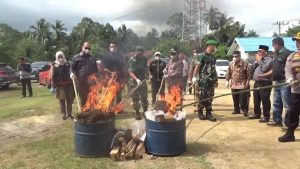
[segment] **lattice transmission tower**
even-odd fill
[[[197,39],[202,38],[207,32],[207,26],[204,21],[204,15],[207,11],[206,10],[206,0],[184,0],[183,20],[182,29],[182,40]]]

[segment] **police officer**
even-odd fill
[[[162,86],[161,90],[159,94],[162,96],[164,95],[165,85],[164,83],[162,84],[162,80],[164,73],[163,75],[163,71],[166,67],[166,63],[165,62],[161,60],[161,53],[159,52],[155,52],[155,59],[150,62],[149,65],[148,70],[149,68],[149,79],[151,80],[152,96],[152,105],[154,105],[156,101],[156,96],[158,92],[161,85],[162,85]]]
[[[141,116],[139,111],[140,107],[140,105],[139,101],[141,100],[143,111],[146,112],[148,107],[147,92],[147,85],[146,81],[147,75],[147,59],[144,55],[144,50],[142,46],[136,46],[136,52],[135,56],[132,56],[128,61],[128,70],[130,78],[129,81],[129,86],[130,90],[136,89],[132,94],[133,108],[135,111],[135,117],[137,120],[141,120]],[[140,86],[137,88],[135,87]]]
[[[279,137],[278,140],[280,142],[290,142],[295,141],[295,137],[294,132],[296,128],[297,128],[299,124],[300,106],[300,85],[298,82],[297,84],[293,84],[291,87],[291,92],[290,107],[288,110],[288,122],[287,124],[288,128],[286,132],[283,136]],[[290,83],[295,80],[300,80],[300,32],[298,32],[296,37],[295,37],[291,40],[296,41],[296,45],[297,51],[291,54],[287,59],[287,61],[285,67],[285,73],[286,83]]]
[[[216,61],[215,57],[212,55],[214,54],[216,50],[216,46],[217,42],[214,40],[209,40],[205,43],[206,47],[204,53],[201,53],[197,58],[195,69],[193,73],[192,83],[193,82],[198,84],[196,91],[196,96],[198,103],[197,102],[197,107],[198,115],[199,119],[204,120],[206,119],[210,121],[215,122],[216,118],[212,116],[212,99],[204,101],[200,101],[214,96],[214,88],[218,86],[218,79],[216,69],[215,67]],[[206,110],[206,116],[204,116],[203,111],[204,106]]]
[[[81,106],[84,106],[85,104],[86,103],[90,85],[88,81],[88,77],[97,73],[98,69],[96,61],[91,55],[90,53],[91,49],[91,46],[89,42],[85,42],[82,46],[81,52],[73,57],[72,63],[71,66],[71,71],[70,78],[72,79],[76,79],[78,83],[79,93],[80,98],[81,102]]]

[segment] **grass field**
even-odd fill
[[[73,124],[72,120],[62,121],[57,116],[57,120],[61,122],[56,125],[52,125],[47,131],[35,134],[34,137],[26,137],[18,136],[10,138],[1,137],[1,133],[4,136],[6,131],[0,131],[0,145],[10,144],[13,145],[3,149],[0,155],[0,168],[3,169],[86,169],[102,168],[100,169],[111,168],[137,168],[142,169],[151,168],[155,169],[168,168],[212,168],[210,163],[206,162],[203,151],[197,149],[197,143],[187,143],[187,152],[183,155],[175,157],[160,157],[153,159],[148,156],[141,160],[133,161],[115,162],[108,158],[81,158],[75,155],[73,147],[74,147],[73,136],[74,132],[73,128]],[[52,96],[45,87],[35,84],[33,89],[35,95],[31,98],[20,98],[20,87],[14,86],[8,90],[0,90],[0,124],[8,123],[23,118],[29,118],[33,116],[52,115],[58,115],[59,106],[57,101],[53,95]],[[117,116],[116,127],[125,129],[134,124],[135,122],[131,113],[127,113]],[[130,100],[128,100],[127,109],[130,112]],[[76,113],[76,106],[74,103],[73,108]]]

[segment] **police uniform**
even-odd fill
[[[288,124],[287,122],[288,129],[286,133],[282,136],[277,139],[281,142],[288,142],[295,141],[295,137],[294,132],[296,128],[297,128],[299,124],[300,106],[300,84],[296,83],[291,86],[291,99],[290,107],[288,110]],[[294,80],[300,80],[300,51],[291,54],[287,59],[286,65],[285,68],[285,78],[287,79],[287,83],[289,83],[293,81]],[[294,42],[296,39],[297,43],[300,43],[300,32],[298,32],[296,37],[293,38]]]
[[[128,62],[128,71],[132,73],[141,81],[145,80],[147,78],[147,58],[143,56],[137,57],[138,56],[134,56],[130,58]],[[136,116],[140,116],[139,113],[140,105],[139,101],[141,100],[142,105],[144,112],[147,111],[148,106],[148,102],[147,97],[148,96],[147,91],[147,85],[146,81],[143,83],[142,83],[140,87],[135,90],[132,94],[133,108],[136,112]],[[130,76],[129,83],[129,87],[130,91],[137,87],[137,82],[131,77]]]

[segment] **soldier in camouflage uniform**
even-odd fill
[[[143,56],[144,51],[142,46],[137,46],[136,48],[136,52],[135,56],[131,57],[128,62],[128,69],[130,78],[129,81],[129,87],[131,91],[139,85],[140,87],[132,93],[133,108],[136,112],[135,117],[137,120],[141,120],[141,116],[139,111],[140,107],[140,102],[139,104],[140,99],[142,104],[143,110],[144,112],[147,111],[148,106],[147,93],[147,85],[146,81],[147,75],[147,58]]]
[[[216,41],[212,40],[207,40],[206,45],[205,52],[198,55],[195,68],[193,74],[192,82],[197,84],[196,91],[197,107],[198,115],[199,119],[204,120],[206,119],[212,121],[216,121],[216,118],[213,117],[211,113],[212,111],[212,99],[201,102],[199,101],[201,100],[213,97],[214,95],[214,88],[218,86],[218,79],[216,70],[215,66],[216,60],[214,56],[213,55],[216,50]],[[206,116],[204,116],[203,111],[204,106],[206,110]]]

